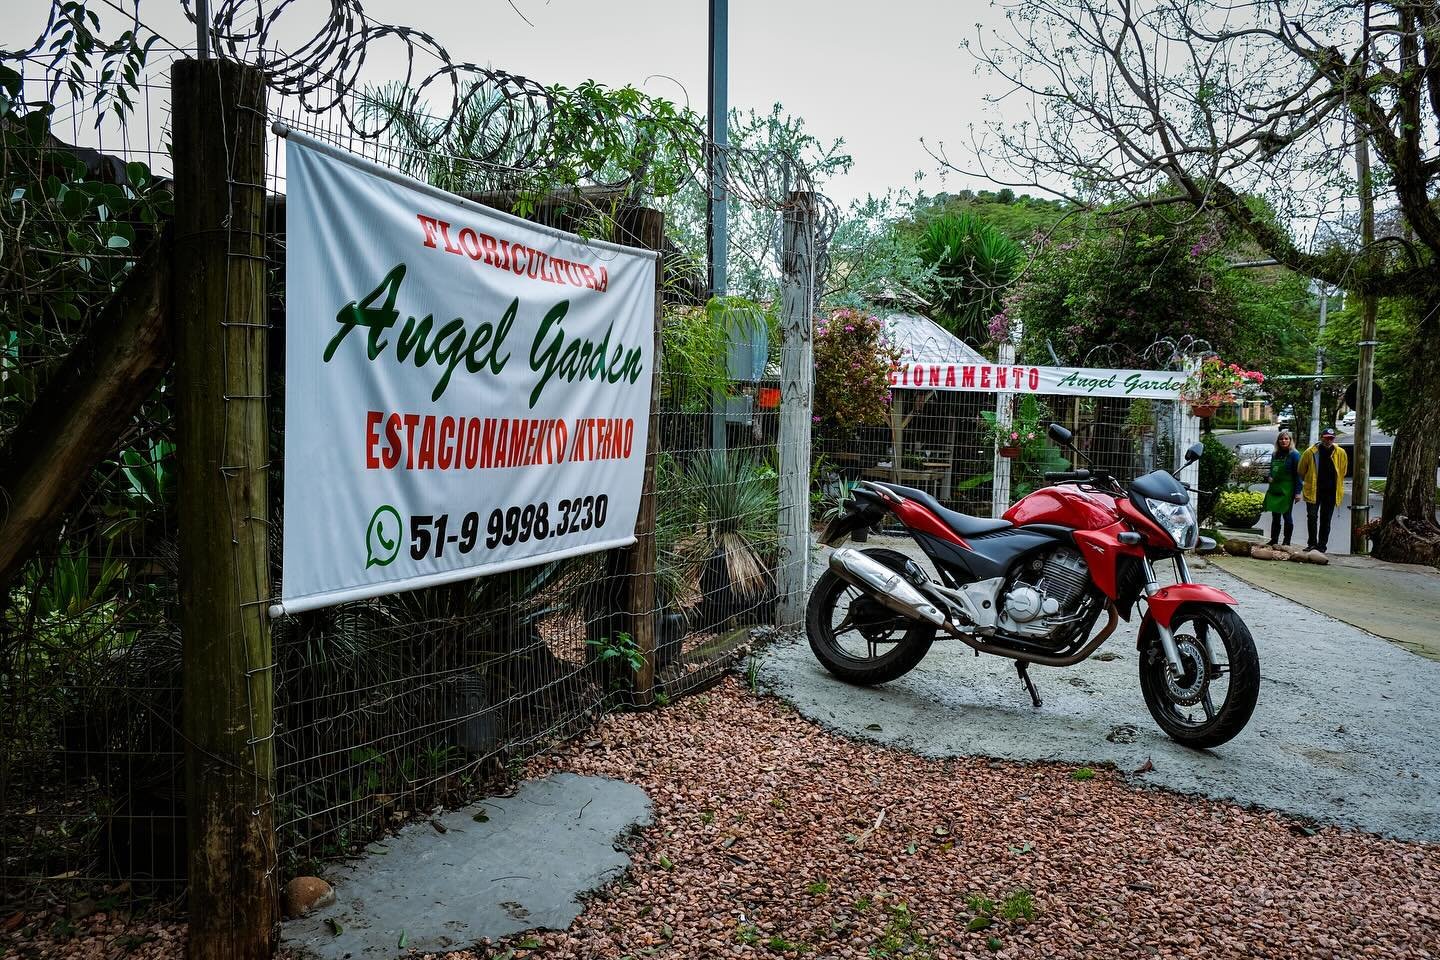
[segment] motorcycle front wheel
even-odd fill
[[[868,686],[893,680],[912,670],[927,653],[936,636],[936,627],[894,613],[827,569],[815,584],[807,608],[807,636],[813,653],[829,672],[847,683]],[[881,548],[868,548],[862,553],[894,570],[903,571],[908,560],[904,554]]]
[[[1257,703],[1260,679],[1258,658],[1252,635],[1238,614],[1228,606],[1193,605],[1180,608],[1170,625],[1184,669],[1180,677],[1171,676],[1154,621],[1147,620],[1141,633],[1140,682],[1146,705],[1158,725],[1175,741],[1198,750],[1227,743],[1247,725]]]

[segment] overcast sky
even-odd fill
[[[977,35],[977,22],[1002,23],[1004,15],[985,0],[898,0],[887,4],[854,0],[730,0],[730,104],[765,111],[776,101],[805,120],[811,133],[826,140],[843,138],[855,161],[852,173],[827,185],[827,193],[840,202],[889,188],[914,187],[916,171],[924,172],[928,192],[984,185],[953,174],[943,183],[919,139],[959,146],[985,114],[982,96],[992,82],[977,75],[959,43]],[[413,26],[435,35],[455,59],[485,64],[543,82],[571,85],[590,78],[612,87],[628,84],[705,112],[707,96],[708,4],[703,0],[515,0],[514,8],[503,0],[366,0],[365,11],[374,20]],[[32,42],[49,7],[48,0],[9,0],[0,16],[4,29],[0,44],[11,49]],[[142,0],[141,19],[179,44],[194,45],[193,29],[184,19],[179,0]],[[327,0],[295,0],[284,15],[282,35],[293,45],[308,36],[329,6]],[[370,56],[365,78],[376,83],[397,76],[402,67],[395,50],[381,47]],[[121,18],[94,0],[108,36],[119,32]]]

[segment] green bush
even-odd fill
[[[1220,494],[1214,512],[1215,520],[1222,525],[1234,529],[1247,529],[1252,527],[1258,522],[1263,511],[1264,494],[1259,492],[1239,491],[1228,491]]]
[[[1216,515],[1216,506],[1221,492],[1230,480],[1237,461],[1234,453],[1212,434],[1206,433],[1200,438],[1205,450],[1199,463],[1199,485],[1202,492],[1199,497],[1200,519],[1204,520]]]

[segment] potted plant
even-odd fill
[[[845,514],[859,481],[841,479],[835,492],[825,494],[823,501],[823,508],[820,514],[822,521],[827,524]],[[867,542],[869,529],[862,527],[852,533],[851,539],[856,542]]]
[[[1025,396],[1015,411],[1009,424],[1001,424],[993,412],[985,411],[981,413],[986,422],[986,438],[1001,457],[1008,459],[1019,459],[1027,446],[1043,443],[1045,432],[1044,420],[1050,416],[1048,410],[1031,396]]]
[[[1186,379],[1180,390],[1180,399],[1189,406],[1193,415],[1204,418],[1213,416],[1220,406],[1235,402],[1239,395],[1252,385],[1258,385],[1264,382],[1264,376],[1257,371],[1248,371],[1234,363],[1226,363],[1214,354],[1202,359],[1201,363]]]
[[[683,466],[667,455],[657,463],[657,504],[656,533],[657,567],[663,566],[668,596],[698,595],[697,623],[705,630],[732,624],[763,622],[773,614],[775,594],[774,572],[778,549],[778,476],[771,465],[731,451],[723,460],[706,452],[695,456]]]

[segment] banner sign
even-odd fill
[[[272,612],[296,612],[346,601],[464,579],[633,543],[647,447],[654,345],[656,254],[581,238],[492,211],[292,132],[287,135],[284,528],[281,602]]]
[[[902,364],[890,373],[890,386],[897,389],[938,390],[1137,398],[1177,400],[1186,375],[1176,372],[964,363],[928,363]]]

